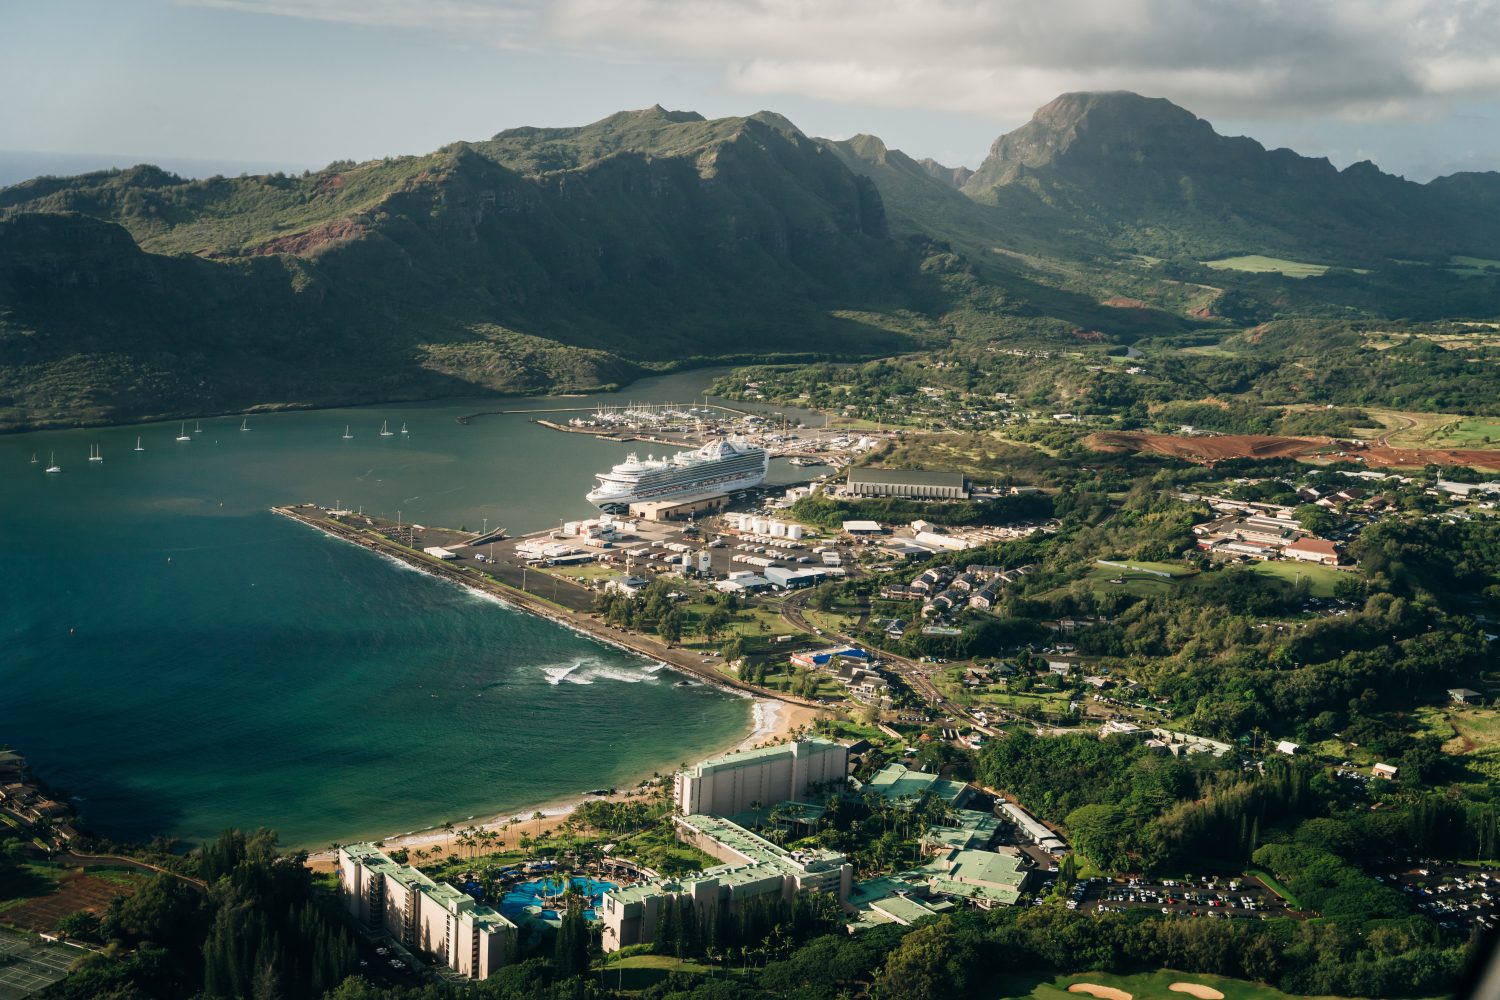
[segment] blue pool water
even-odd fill
[[[511,888],[502,899],[498,908],[502,915],[513,920],[528,914],[528,908],[540,908],[543,898],[560,894],[562,879],[540,879],[520,884]],[[584,896],[586,905],[584,913],[585,919],[596,920],[596,911],[602,902],[604,892],[617,887],[615,883],[583,877],[574,877],[571,881],[575,890]],[[534,918],[557,924],[561,919],[556,911],[543,910],[529,914]]]

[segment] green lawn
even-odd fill
[[[714,967],[697,961],[678,959],[667,955],[635,955],[607,963],[599,976],[606,987],[628,991],[638,991],[647,989],[663,981],[672,973],[677,973],[701,976],[713,975],[719,978],[731,978],[735,975],[734,971]]]
[[[1283,561],[1257,562],[1250,569],[1259,575],[1294,583],[1300,578],[1308,581],[1311,595],[1315,597],[1332,597],[1336,583],[1348,575],[1343,571],[1331,567],[1310,563]]]
[[[1169,990],[1172,984],[1180,982],[1200,984],[1219,991],[1228,1000],[1294,1000],[1293,996],[1263,984],[1217,976],[1161,970],[1160,971],[1121,975],[1099,972],[1059,976],[1048,979],[1024,975],[1011,976],[1002,981],[1001,991],[992,995],[995,1000],[1034,998],[1040,1000],[1087,1000],[1088,994],[1068,992],[1068,987],[1076,983],[1085,983],[1116,988],[1130,994],[1133,1000],[1191,1000],[1189,994]]]
[[[1295,261],[1258,255],[1240,256],[1201,262],[1204,266],[1217,270],[1232,270],[1256,273],[1278,273],[1291,278],[1304,278],[1312,276],[1320,276],[1328,270],[1330,266]]]
[[[1483,447],[1500,440],[1500,419],[1489,417],[1470,417],[1460,420],[1456,426],[1445,427],[1444,443],[1453,447]]]
[[[1123,592],[1135,596],[1144,597],[1164,595],[1174,590],[1180,582],[1181,577],[1164,578],[1153,573],[1140,572],[1096,565],[1086,576],[1089,585],[1097,593]],[[1155,569],[1166,564],[1142,563],[1145,568]],[[1181,567],[1174,567],[1178,572],[1182,572]],[[1115,584],[1116,579],[1124,582]]]
[[[1492,269],[1500,269],[1500,260],[1461,255],[1456,255],[1449,258],[1449,266],[1447,270],[1465,277],[1473,277],[1482,276]]]

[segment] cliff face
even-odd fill
[[[1037,111],[1029,123],[998,138],[963,190],[978,201],[1020,211],[1043,204],[1069,219],[1084,221],[1094,233],[1117,246],[1168,255],[1207,256],[1228,253],[1300,254],[1353,261],[1381,261],[1388,257],[1435,258],[1500,246],[1500,211],[1459,193],[1459,184],[1437,182],[1419,186],[1360,162],[1340,171],[1325,159],[1304,157],[1286,149],[1268,150],[1251,138],[1219,136],[1209,123],[1164,99],[1115,92],[1064,94]]]
[[[900,348],[901,336],[831,317],[834,310],[902,304],[908,287],[922,280],[908,250],[888,237],[884,207],[874,185],[775,116],[707,122],[697,115],[650,110],[619,115],[580,130],[522,130],[420,157],[333,165],[317,174],[186,181],[150,167],[31,182],[0,192],[0,366],[14,387],[20,371],[89,355],[109,355],[127,376],[119,386],[96,364],[52,402],[17,387],[0,427],[77,409],[119,416],[286,401],[322,402],[498,389],[520,391],[589,387],[639,374],[639,364],[760,351],[872,353]]]

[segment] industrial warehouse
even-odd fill
[[[867,468],[849,468],[844,492],[850,497],[900,497],[904,498],[958,500],[968,499],[969,493],[963,474],[956,472],[932,472]]]

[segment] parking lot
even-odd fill
[[[1476,925],[1490,930],[1500,924],[1500,871],[1440,863],[1434,860],[1411,857],[1384,858],[1373,870],[1376,879],[1407,894],[1419,909],[1448,931],[1468,935]]]
[[[1070,899],[1070,908],[1115,911],[1146,908],[1163,914],[1200,917],[1259,918],[1288,915],[1291,911],[1287,903],[1252,877],[1216,877],[1151,880],[1139,879],[1091,879],[1084,892]]]
[[[85,952],[62,945],[50,944],[28,936],[0,930],[0,1000],[22,1000],[63,978],[71,964]]]

